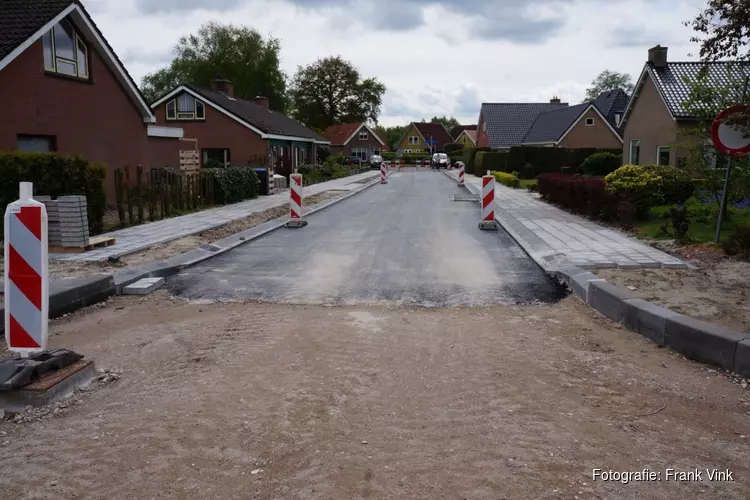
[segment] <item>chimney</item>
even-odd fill
[[[658,45],[648,50],[648,62],[656,68],[667,67],[667,55],[668,47],[663,47]]]
[[[551,99],[550,98],[550,103],[561,103],[561,102],[560,98],[556,97],[556,96]]]
[[[217,74],[215,79],[212,82],[212,90],[216,92],[221,93],[229,97],[234,97],[233,88],[231,81],[225,79],[219,74]]]
[[[269,100],[267,97],[261,96],[256,96],[253,100],[254,103],[268,110],[269,108]]]

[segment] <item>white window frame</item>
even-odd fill
[[[373,155],[375,156],[379,156],[381,153],[380,149],[378,148],[373,148]]]
[[[590,127],[595,126],[595,119],[592,117],[587,117],[585,120],[585,126]]]
[[[615,126],[619,128],[620,124],[622,118],[622,114],[620,113],[615,113],[614,118],[615,116]]]
[[[668,151],[669,155],[669,162],[665,165],[668,166],[671,164],[671,160],[672,148],[671,146],[657,146],[656,149],[656,160],[655,164],[660,165],[662,165],[658,162],[660,161],[660,155],[661,151],[666,149]]]
[[[368,140],[369,136],[367,131],[360,131],[359,134],[359,140]]]
[[[405,149],[404,152],[406,154],[411,154],[412,152],[412,150],[410,149]]]
[[[408,144],[412,145],[416,145],[419,144],[419,137],[417,136],[409,136],[408,139]]]
[[[416,149],[415,148],[414,153],[421,153],[421,149]]]
[[[633,149],[634,143],[636,143],[638,148],[638,160],[640,163],[640,142],[642,142],[638,139],[630,139],[629,146],[629,161],[628,163],[632,165],[638,165],[638,163],[633,163]]]
[[[73,47],[75,60],[58,56],[56,52],[54,30],[56,26],[42,36],[44,66],[46,71],[74,78],[88,80],[90,73],[90,65],[89,50],[87,45],[79,34],[74,24],[68,18],[61,20],[59,24],[65,22],[69,24],[73,33]],[[59,62],[70,64],[74,66],[76,75],[73,75],[60,71],[58,65]],[[51,65],[47,65],[44,46],[48,42],[51,52]],[[81,68],[81,61],[79,58],[79,52],[82,48],[83,56],[85,63],[85,68]]]
[[[205,121],[206,106],[201,100],[194,98],[193,112],[178,112],[177,107],[177,95],[175,98],[167,102],[165,106],[165,116],[167,121],[184,121],[188,120],[195,121]],[[173,111],[170,115],[170,106],[173,106]],[[199,108],[203,111],[200,113],[198,112]]]

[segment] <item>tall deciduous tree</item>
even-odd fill
[[[389,147],[393,151],[397,150],[398,143],[405,131],[406,127],[402,126],[385,127],[381,126],[377,126],[375,130],[378,135]]]
[[[272,37],[265,39],[256,30],[213,22],[208,22],[199,28],[198,33],[181,37],[174,49],[175,57],[168,67],[160,69],[143,77],[140,87],[147,99],[151,102],[178,85],[184,83],[210,88],[212,80],[219,74],[233,83],[235,97],[249,99],[261,95],[268,98],[271,109],[282,111],[286,110],[286,78],[279,66],[280,42]]]
[[[690,40],[700,44],[700,55],[701,59],[710,61],[725,58],[745,60],[750,60],[750,3],[746,0],[709,0],[705,9],[700,12],[693,20],[684,23],[698,33]]]
[[[444,116],[441,117],[433,116],[430,121],[432,123],[438,123],[443,124],[445,128],[449,131],[455,127],[460,126],[460,122],[456,118]]]
[[[631,94],[634,87],[629,74],[614,72],[616,71],[604,70],[594,79],[586,90],[585,100],[590,102],[594,100],[603,92],[618,89],[623,89],[626,93]]]
[[[386,87],[375,78],[362,79],[357,69],[349,62],[338,56],[321,59],[307,66],[299,67],[290,86],[290,98],[293,117],[309,126],[324,129],[331,125],[366,121],[377,122],[377,121]]]

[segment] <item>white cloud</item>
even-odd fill
[[[297,67],[334,54],[352,61],[364,77],[375,76],[388,86],[381,123],[389,126],[436,115],[453,115],[465,122],[476,122],[481,102],[548,101],[554,94],[571,103],[580,102],[589,83],[604,69],[628,73],[635,79],[640,75],[648,47],[656,43],[669,46],[669,60],[684,60],[697,48],[688,41],[692,32],[681,23],[693,17],[703,5],[702,0],[462,0],[340,0],[336,2],[325,0],[222,0],[218,1],[184,0],[83,0],[89,11],[136,81],[168,60],[170,51],[180,36],[193,32],[210,19],[226,23],[243,24],[282,39],[282,68],[291,76]]]

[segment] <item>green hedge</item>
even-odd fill
[[[506,172],[508,157],[508,152],[502,152],[480,151],[476,156],[475,161],[478,170],[483,173],[489,170],[491,171]],[[480,161],[480,155],[481,157],[481,164]]]
[[[103,218],[106,207],[106,195],[104,185],[107,167],[103,164],[94,164],[83,158],[44,153],[0,153],[0,203],[3,207],[19,198],[19,182],[33,182],[34,195],[48,195],[54,197],[65,195],[85,195],[87,200],[89,227],[91,234],[99,234],[103,228]]]
[[[240,166],[231,166],[224,168],[208,169],[214,176],[214,196],[216,204],[230,204],[258,197],[259,183],[259,178],[252,167]]]
[[[464,149],[465,153],[464,152],[465,172],[467,174],[472,174],[478,176],[483,176],[487,169],[482,170],[481,165],[477,168],[475,168],[475,161],[477,153],[482,151],[486,152],[490,151],[490,148],[483,147],[481,148],[475,148],[469,147]]]
[[[382,156],[384,160],[392,160],[396,158],[396,153],[391,151],[386,151],[388,152],[382,152],[381,155]]]
[[[444,152],[447,154],[458,151],[462,153],[464,148],[464,145],[459,143],[449,143],[444,146]]]
[[[599,152],[591,155],[582,162],[580,169],[584,174],[592,176],[605,176],[617,170],[621,166],[621,156],[608,152]]]
[[[513,188],[520,188],[520,180],[515,175],[504,172],[495,171],[491,171],[491,174],[495,177],[496,181],[506,186]]]
[[[519,171],[525,177],[531,174],[533,167],[533,177],[543,173],[560,173],[562,167],[569,167],[574,174],[582,164],[589,156],[596,153],[607,152],[617,155],[623,152],[619,149],[603,149],[589,148],[571,149],[551,147],[540,147],[516,146],[509,148],[507,165],[504,171],[508,172]],[[527,164],[532,167],[524,169]]]

